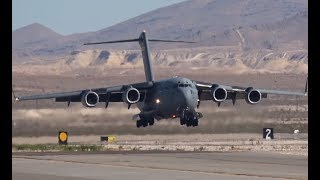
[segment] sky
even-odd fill
[[[12,29],[13,31],[24,26],[34,23],[39,23],[48,27],[58,33],[63,35],[67,35],[75,33],[81,33],[85,32],[96,31],[126,20],[150,11],[173,4],[181,2],[186,0],[13,0],[12,5]]]

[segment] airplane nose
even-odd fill
[[[192,90],[188,88],[180,90],[182,91],[182,93],[184,101],[184,105],[190,108],[191,109],[195,109],[197,102],[198,101],[194,99],[194,96]]]

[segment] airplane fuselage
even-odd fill
[[[138,103],[138,106],[142,113],[148,114],[156,119],[163,119],[179,117],[182,109],[187,109],[191,112],[195,112],[195,109],[198,103],[198,91],[194,83],[189,79],[181,77],[175,77],[166,79],[154,82],[154,86],[148,92],[145,97],[144,102]]]

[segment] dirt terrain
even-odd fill
[[[119,135],[115,136],[115,141],[109,143],[100,141],[100,136],[94,135],[85,135],[79,136],[71,134],[68,140],[68,145],[71,149],[67,151],[131,151],[191,151],[198,152],[202,151],[219,152],[254,151],[268,151],[286,154],[308,156],[308,134],[304,133],[295,134],[291,133],[274,133],[275,140],[266,140],[262,138],[261,134],[254,133],[214,134],[203,134],[195,133],[193,134],[155,135],[151,134],[145,135]],[[12,152],[48,152],[63,151],[57,144],[57,136],[43,136],[41,137],[13,137],[13,145]]]

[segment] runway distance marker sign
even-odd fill
[[[263,128],[263,138],[267,140],[274,139],[274,137],[273,133],[273,131],[274,133],[273,128]]]

